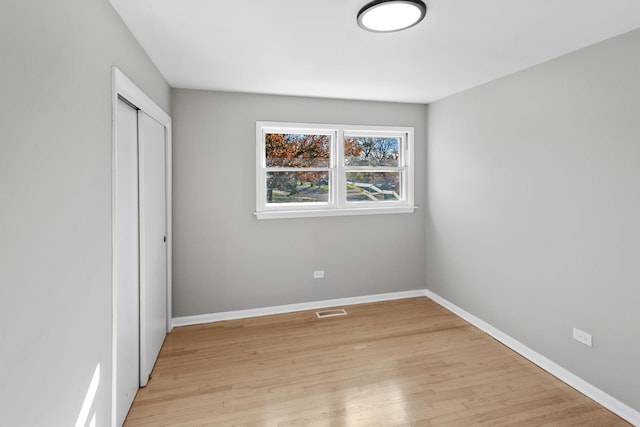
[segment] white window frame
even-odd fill
[[[285,122],[256,121],[256,209],[255,214],[258,219],[292,218],[356,215],[410,213],[415,212],[414,199],[414,127],[408,127],[295,123]],[[270,168],[266,167],[265,133],[312,134],[331,135],[329,168]],[[328,202],[308,203],[267,203],[266,174],[274,169],[285,170],[328,170],[330,183]],[[401,137],[400,158],[398,167],[352,167],[344,165],[344,137]],[[401,174],[401,189],[400,200],[370,201],[346,201],[346,172],[357,170],[378,171],[383,172],[396,171]]]

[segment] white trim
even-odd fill
[[[167,332],[171,332],[173,327],[172,320],[172,234],[172,171],[172,126],[171,117],[165,127],[165,133],[166,151],[165,155],[166,167],[166,172],[165,176],[166,184],[166,215],[165,219],[166,223],[166,246],[167,302]]]
[[[112,398],[111,407],[111,425],[115,427],[116,423],[116,379],[117,339],[116,335],[117,323],[117,305],[115,252],[116,248],[113,244],[116,238],[116,196],[115,191],[116,185],[116,150],[116,131],[117,127],[116,116],[118,97],[121,96],[154,119],[165,127],[166,191],[166,223],[167,242],[166,246],[167,258],[167,333],[173,328],[171,316],[172,310],[172,187],[172,122],[171,117],[140,89],[115,66],[112,69],[112,189],[112,201],[111,205],[112,225],[112,363],[111,372],[112,380],[111,384],[112,388],[111,393]]]
[[[425,296],[425,290],[414,290],[410,291],[378,294],[356,297],[343,298],[312,302],[284,305],[252,309],[198,315],[172,318],[174,327],[184,326],[222,321],[257,317],[269,315],[280,314],[340,306],[402,299]]]
[[[116,277],[117,271],[115,243],[117,239],[116,202],[116,158],[117,110],[118,100],[116,87],[115,66],[112,70],[112,86],[111,129],[112,133],[111,160],[111,234],[112,269],[111,273],[112,289],[112,299],[111,303],[112,307],[112,333],[111,378],[111,426],[115,427],[117,416],[117,410],[116,406],[117,396],[117,391],[116,387],[117,379],[116,365],[117,361],[117,336],[116,332],[117,328],[117,281]]]
[[[315,210],[311,209],[305,210],[269,211],[253,212],[258,219],[280,219],[293,218],[316,217],[346,216],[355,215],[388,214],[413,213],[417,207],[415,206],[407,207],[388,207],[366,208],[351,208],[337,209]]]
[[[118,94],[134,104],[138,109],[142,110],[147,114],[166,127],[171,126],[171,117],[140,89],[124,74],[115,66],[113,68],[113,73],[114,95],[117,101]]]
[[[640,412],[623,403],[547,358],[489,324],[429,290],[423,291],[427,297],[486,333],[570,386],[632,424],[640,427]]]

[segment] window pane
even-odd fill
[[[347,201],[367,201],[400,200],[400,172],[346,172],[347,184]]]
[[[323,171],[318,172],[268,172],[266,181],[267,191],[267,198],[266,203],[291,203],[328,202],[329,186],[329,172]]]
[[[329,135],[299,134],[273,133],[269,133],[265,134],[266,167],[329,167],[330,157],[330,143],[331,139]]]
[[[345,165],[350,166],[399,166],[399,149],[401,142],[401,138],[397,137],[388,138],[380,137],[350,137],[345,139],[344,143],[345,153]]]

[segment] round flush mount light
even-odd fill
[[[364,6],[357,14],[357,21],[359,26],[367,31],[378,32],[391,32],[403,30],[414,26],[423,20],[426,14],[427,9],[425,3],[420,0],[375,0]]]

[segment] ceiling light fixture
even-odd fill
[[[391,32],[403,30],[414,26],[423,20],[426,14],[427,7],[423,1],[419,0],[374,0],[363,7],[357,14],[357,21],[359,26],[367,31],[378,32]]]

